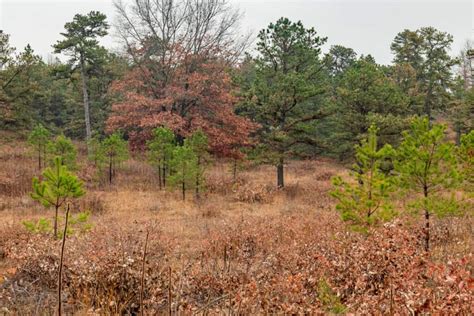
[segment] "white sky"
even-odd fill
[[[320,35],[329,37],[326,49],[331,45],[339,44],[353,48],[360,54],[372,54],[378,62],[386,64],[391,62],[390,44],[397,33],[405,28],[414,29],[424,26],[433,26],[454,36],[453,55],[457,54],[466,40],[473,37],[473,20],[474,12],[472,0],[314,0],[229,0],[245,13],[243,28],[253,30],[255,34],[270,23],[283,15],[295,21],[300,19],[306,27],[314,26]],[[11,45],[21,50],[28,42],[39,55],[46,59],[52,51],[51,45],[61,38],[59,33],[63,31],[63,26],[77,13],[85,14],[92,10],[97,10],[106,14],[112,23],[115,15],[112,0],[0,0],[0,29],[11,35]],[[118,47],[118,43],[109,35],[102,43],[109,48]]]

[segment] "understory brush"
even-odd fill
[[[419,240],[421,232],[399,220],[385,224],[382,228],[373,230],[367,236],[344,230],[341,221],[330,212],[307,218],[294,214],[263,219],[249,217],[235,223],[222,222],[206,232],[184,252],[184,242],[160,230],[160,223],[138,222],[133,225],[120,225],[111,230],[105,225],[95,227],[86,235],[70,237],[65,256],[65,290],[67,297],[65,309],[72,313],[86,310],[106,314],[131,314],[139,312],[139,294],[145,230],[150,230],[144,277],[144,308],[146,312],[201,312],[222,313],[232,311],[245,314],[276,313],[352,312],[359,313],[469,313],[471,308],[473,279],[473,257],[465,252],[446,252],[442,261],[424,252]],[[50,239],[43,235],[23,236],[2,239],[1,246],[8,256],[21,262],[17,273],[1,285],[2,304],[10,311],[23,314],[25,307],[42,310],[49,299],[39,299],[54,290],[54,282],[58,267],[58,247],[50,247]],[[434,249],[438,244],[450,240],[456,243],[466,242],[466,236],[455,233],[438,241],[434,238]],[[462,225],[472,225],[472,219],[467,219]]]

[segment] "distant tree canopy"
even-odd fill
[[[457,60],[449,56],[449,52],[453,39],[452,35],[438,30],[432,27],[424,27],[415,31],[407,30],[398,33],[391,45],[391,49],[394,54],[394,63],[397,65],[409,66],[414,71],[419,92],[422,97],[417,114],[427,115],[431,121],[433,117],[433,111],[446,108],[452,78],[451,69]]]
[[[395,82],[386,76],[382,67],[370,61],[362,58],[353,63],[341,76],[335,94],[335,98],[337,106],[337,111],[335,118],[338,124],[338,141],[340,154],[351,156],[355,145],[365,138],[370,126],[375,123],[378,127],[379,142],[383,144],[390,143],[396,143],[402,130],[406,127],[406,117],[410,115],[409,100]]]
[[[370,124],[377,124],[379,143],[395,145],[401,141],[401,132],[413,115],[428,116],[431,123],[442,121],[455,131],[457,143],[472,130],[474,123],[472,77],[467,53],[473,46],[468,41],[456,58],[450,56],[453,40],[452,35],[431,27],[423,27],[416,30],[401,30],[389,44],[394,57],[391,65],[379,65],[371,55],[359,55],[350,47],[335,44],[323,53],[322,48],[327,39],[299,22],[280,18],[258,33],[255,50],[250,49],[250,35],[242,31],[241,14],[229,1],[196,0],[158,1],[134,0],[114,3],[118,17],[113,30],[122,40],[123,50],[113,53],[100,45],[99,40],[109,33],[109,25],[105,15],[97,11],[76,15],[67,23],[61,39],[53,46],[55,53],[65,54],[69,59],[65,62],[53,57],[45,63],[28,44],[22,51],[11,46],[9,33],[0,29],[0,129],[20,130],[29,129],[40,124],[52,134],[75,139],[85,138],[89,147],[97,140],[117,131],[128,141],[132,150],[146,148],[157,128],[168,128],[179,146],[196,131],[202,131],[207,138],[210,154],[239,160],[245,156],[277,166],[277,186],[284,186],[284,166],[288,159],[324,155],[346,160],[354,160],[354,147],[367,137]]]
[[[37,56],[28,44],[23,52],[16,54],[16,50],[8,44],[9,36],[2,32],[0,47],[1,52],[0,83],[0,129],[27,129],[39,122],[54,133],[63,133],[69,137],[80,138],[85,136],[84,119],[84,111],[80,111],[83,100],[81,78],[80,74],[72,71],[72,65],[53,58],[46,63]],[[88,92],[91,100],[90,105],[91,127],[96,133],[103,133],[106,118],[109,114],[111,97],[108,93],[109,84],[118,77],[128,67],[125,59],[109,52],[102,48],[103,55],[100,64],[87,64],[86,71],[88,78]]]
[[[351,48],[346,47],[339,45],[335,45],[330,48],[328,53],[324,56],[324,62],[328,70],[329,74],[333,77],[337,77],[340,75],[351,66],[353,65],[356,60],[357,55],[355,51]]]

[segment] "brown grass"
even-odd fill
[[[79,175],[87,182],[88,194],[72,204],[73,212],[90,210],[94,227],[90,233],[69,237],[66,248],[64,277],[67,299],[64,303],[67,314],[133,314],[138,313],[144,238],[146,231],[150,231],[146,261],[144,288],[145,314],[166,313],[171,307],[172,313],[251,314],[306,314],[336,312],[339,307],[350,313],[387,314],[392,312],[402,314],[427,312],[440,313],[469,313],[473,294],[473,221],[471,216],[461,219],[447,219],[434,223],[433,236],[434,248],[430,257],[424,255],[418,242],[420,233],[418,221],[402,218],[365,236],[347,230],[334,209],[334,204],[328,193],[331,189],[330,177],[347,171],[329,160],[293,161],[286,168],[286,188],[275,190],[275,168],[270,166],[249,167],[238,173],[238,179],[234,183],[228,163],[218,162],[208,170],[207,192],[200,201],[195,201],[191,193],[186,201],[181,201],[179,192],[159,191],[153,170],[147,163],[135,158],[125,163],[113,186],[96,180],[93,168],[85,167],[83,156]],[[54,313],[55,304],[55,283],[58,263],[59,243],[48,236],[28,233],[21,225],[22,221],[52,215],[51,210],[46,210],[28,198],[32,176],[36,173],[34,161],[24,143],[0,145],[0,313],[28,315]],[[326,284],[331,289],[328,293],[321,284]]]

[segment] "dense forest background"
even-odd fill
[[[401,30],[389,45],[393,54],[392,65],[380,65],[369,55],[358,55],[352,48],[334,45],[325,53],[321,48],[327,39],[312,28],[306,28],[302,23],[281,18],[257,34],[241,34],[239,26],[241,15],[229,3],[218,1],[135,1],[130,5],[116,4],[117,22],[112,30],[106,16],[99,12],[75,16],[65,27],[52,49],[66,58],[43,61],[29,45],[22,49],[10,47],[8,30],[0,32],[0,128],[6,130],[30,130],[40,123],[52,132],[76,139],[100,138],[119,129],[135,150],[143,148],[153,129],[162,126],[172,129],[180,140],[198,129],[203,129],[209,138],[212,152],[220,156],[240,157],[244,155],[282,166],[286,157],[311,157],[325,154],[343,160],[352,158],[354,145],[366,136],[371,123],[378,126],[381,143],[396,144],[411,117],[418,115],[449,124],[456,141],[474,126],[474,97],[468,53],[473,44],[467,40],[464,50],[455,54],[450,50],[454,38],[441,30],[425,27],[415,30]],[[119,52],[112,52],[99,45],[99,39],[112,31],[122,37],[123,50]]]

